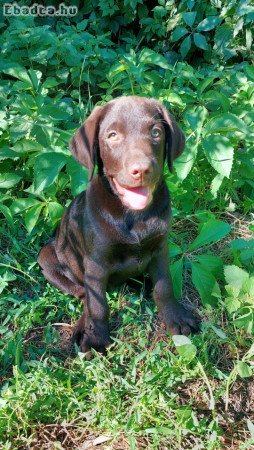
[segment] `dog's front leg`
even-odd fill
[[[153,295],[159,311],[160,316],[165,324],[167,329],[172,335],[179,334],[187,335],[194,331],[198,331],[198,326],[194,316],[181,305],[174,297],[172,283],[169,270],[169,260],[167,244],[166,242],[157,256],[152,259],[149,266],[149,270],[153,285]]]
[[[105,348],[110,344],[108,319],[109,317],[109,308],[106,300],[107,274],[101,265],[92,260],[85,260],[85,277],[84,282],[86,294],[84,301],[84,311],[81,317],[77,322],[74,333],[74,339],[78,344],[81,352],[88,352],[92,347],[101,353],[105,353]]]

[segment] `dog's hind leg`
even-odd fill
[[[43,274],[46,279],[52,284],[63,292],[71,295],[84,301],[85,299],[85,288],[80,284],[76,283],[67,277],[64,272],[63,268],[58,259],[55,250],[53,241],[43,247],[39,254],[38,258],[38,262],[42,269]]]

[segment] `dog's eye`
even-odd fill
[[[114,131],[110,132],[108,135],[108,139],[115,139],[117,137],[117,133]]]
[[[158,128],[152,128],[150,134],[151,132],[151,136],[154,138],[157,138],[161,136],[161,130]]]

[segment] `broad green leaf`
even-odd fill
[[[13,172],[2,172],[4,173],[0,173],[0,189],[4,188],[7,189],[8,189],[14,186],[19,183],[19,182],[22,178],[20,175],[16,174]]]
[[[230,231],[231,230],[231,226],[227,223],[219,220],[211,219],[203,225],[199,234],[189,247],[188,250],[189,251],[196,249],[205,245],[210,244],[219,240],[226,236]]]
[[[144,64],[150,64],[158,66],[165,69],[169,69],[170,66],[169,65],[167,60],[163,56],[156,52],[150,49],[146,48],[142,50],[139,57],[139,61],[143,63]]]
[[[19,153],[42,152],[43,148],[44,147],[34,140],[24,139],[22,139],[15,143],[14,148],[15,152]]]
[[[206,38],[202,34],[198,33],[194,33],[194,42],[197,47],[203,49],[203,50],[207,50],[209,47]]]
[[[189,361],[193,360],[196,355],[197,351],[196,347],[187,336],[179,335],[175,335],[171,337],[173,338],[172,339],[180,356]]]
[[[192,26],[194,23],[197,13],[198,12],[195,11],[191,12],[185,12],[183,15],[183,19],[188,26],[192,27]]]
[[[217,174],[213,179],[211,183],[211,187],[210,191],[214,199],[217,198],[217,194],[221,186],[224,179],[224,176],[220,174]]]
[[[185,104],[179,95],[171,91],[173,90],[166,89],[162,91],[160,97],[159,95],[159,100],[163,102],[164,101],[183,107],[185,106]]]
[[[238,374],[239,374],[241,378],[245,378],[253,376],[252,375],[252,371],[250,366],[246,363],[242,361],[240,361],[239,363],[238,361],[237,368]]]
[[[240,291],[242,289],[243,285],[249,278],[249,274],[245,271],[239,267],[234,265],[228,265],[224,267],[224,273],[227,284],[231,285],[232,286]]]
[[[169,241],[169,251],[170,257],[174,257],[182,253],[183,252],[180,246],[174,243]]]
[[[47,77],[45,81],[43,82],[42,86],[46,89],[50,89],[50,88],[58,86],[61,82],[56,79],[57,78],[51,77]]]
[[[235,296],[233,297],[227,297],[225,300],[225,306],[229,314],[233,314],[236,311],[241,307],[241,303]]]
[[[67,112],[63,110],[59,107],[55,105],[43,105],[38,111],[38,115],[42,115],[48,117],[48,116],[57,121],[60,120],[65,120],[69,118],[70,116]]]
[[[60,220],[64,212],[64,207],[57,202],[50,202],[47,204],[47,208],[50,219],[53,226]]]
[[[254,277],[252,276],[250,276],[249,279],[246,280],[243,285],[243,292],[247,294],[248,294],[249,300],[247,301],[254,304]]]
[[[178,260],[170,265],[170,270],[172,281],[173,288],[175,297],[178,299],[181,297],[182,289],[182,282],[183,262],[183,258],[181,258]]]
[[[89,177],[88,170],[71,157],[69,157],[67,161],[67,172],[70,177],[71,181],[71,191],[74,196],[78,195],[80,193],[87,188]]]
[[[188,33],[188,30],[184,27],[178,27],[172,32],[171,37],[171,41],[173,42],[177,42],[179,40]]]
[[[202,95],[202,102],[210,103],[218,105],[223,109],[224,113],[228,112],[229,111],[231,107],[230,102],[226,95],[225,95],[221,92],[213,90],[209,90]],[[223,129],[223,131],[229,131],[231,130]]]
[[[0,70],[4,73],[20,80],[29,84],[32,89],[33,86],[30,77],[27,71],[24,67],[17,63],[0,62]]]
[[[217,304],[217,300],[213,293],[215,289],[217,292],[217,283],[215,278],[210,271],[206,270],[201,264],[191,261],[192,273],[192,281],[198,292],[204,305],[207,304],[214,306]]]
[[[254,81],[254,66],[252,65],[248,65],[244,67],[244,69],[249,78]]]
[[[223,176],[229,178],[233,163],[234,149],[231,143],[230,139],[223,135],[213,134],[215,135],[210,135],[206,137],[202,140],[202,145],[206,156],[209,162],[216,171]]]
[[[215,76],[209,76],[211,77],[207,77],[199,83],[197,90],[198,96],[201,97],[203,93],[206,89],[206,88],[211,86],[213,84]]]
[[[59,173],[65,164],[66,162],[66,156],[62,153],[47,152],[40,155],[36,159],[34,169],[34,186],[36,192],[41,192],[55,181]]]
[[[221,274],[223,267],[223,260],[218,256],[207,254],[205,255],[198,255],[197,254],[196,259],[206,270],[211,272],[216,277]]]
[[[29,197],[25,198],[19,198],[14,200],[10,208],[12,214],[16,214],[19,213],[40,203],[38,200],[32,197]]]
[[[181,156],[174,161],[174,166],[176,170],[178,178],[183,181],[186,178],[193,166],[197,155],[198,145],[197,138],[196,136],[192,136],[187,140],[186,144],[185,149]]]
[[[38,220],[40,215],[41,210],[45,204],[44,202],[40,202],[40,203],[28,209],[25,214],[24,218],[26,227],[29,233],[32,231]]]
[[[19,154],[8,147],[3,147],[1,148],[0,149],[0,160],[8,159],[8,158],[12,159],[16,159],[20,158],[20,156]]]
[[[206,136],[214,133],[218,133],[232,131],[239,131],[243,133],[248,133],[249,131],[244,121],[235,115],[231,113],[225,113],[217,115],[207,122],[207,123],[203,130],[203,135]]]
[[[208,113],[207,109],[203,106],[196,106],[194,107],[188,108],[185,114],[185,118],[188,122],[192,130],[197,136],[198,140],[203,128],[203,124],[208,114]]]
[[[230,25],[225,23],[217,28],[215,34],[214,42],[215,42],[214,48],[216,52],[222,55],[226,54],[225,53],[225,50],[227,46],[231,40],[233,36],[233,27]]]
[[[209,31],[213,29],[218,25],[220,24],[221,20],[218,16],[209,16],[207,17],[199,23],[196,29],[198,31]]]
[[[181,44],[180,49],[180,51],[182,58],[185,58],[189,51],[191,47],[191,37],[190,35],[186,37]]]

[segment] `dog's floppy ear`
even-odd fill
[[[90,115],[84,123],[76,132],[74,136],[70,142],[69,147],[75,159],[89,170],[89,178],[92,178],[96,162],[97,153],[98,149],[98,135],[100,122],[104,114],[104,106],[96,106]]]
[[[162,112],[166,135],[166,156],[169,168],[172,173],[173,169],[173,161],[181,155],[184,149],[185,145],[185,137],[181,129],[177,124],[173,116],[167,110],[163,105]]]

